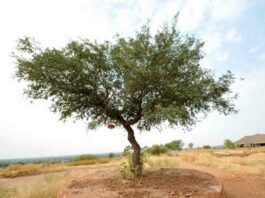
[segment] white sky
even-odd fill
[[[238,115],[222,116],[213,112],[190,132],[186,133],[179,129],[164,129],[161,133],[155,130],[136,134],[138,140],[142,146],[168,142],[177,139],[183,139],[184,143],[194,142],[197,147],[205,144],[214,145],[221,145],[226,137],[235,140],[245,135],[265,132],[265,109],[263,104],[265,100],[265,59],[263,43],[256,39],[256,45],[247,45],[254,39],[249,35],[245,35],[247,29],[242,27],[243,19],[247,17],[250,9],[256,10],[255,6],[246,0],[196,0],[180,1],[176,0],[130,1],[117,0],[109,1],[61,0],[9,0],[0,2],[0,97],[0,158],[19,158],[41,156],[51,156],[88,153],[115,152],[120,151],[128,144],[126,134],[122,129],[109,130],[105,128],[100,128],[95,131],[87,131],[85,123],[68,121],[64,123],[60,122],[57,115],[49,111],[49,104],[45,101],[37,101],[32,104],[22,93],[24,86],[13,78],[15,68],[14,61],[9,55],[15,48],[17,39],[25,36],[32,36],[44,46],[62,46],[71,39],[84,38],[102,40],[110,40],[117,33],[123,36],[131,35],[150,18],[153,31],[160,27],[165,21],[169,22],[176,13],[180,10],[179,27],[183,32],[194,34],[206,42],[205,49],[206,57],[202,62],[204,66],[216,70],[218,74],[230,68],[239,78],[244,77],[244,81],[237,81],[234,87],[235,91],[239,93],[240,97],[236,103],[239,110]],[[243,54],[249,54],[243,58],[252,58],[258,61],[242,61]]]

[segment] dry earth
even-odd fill
[[[174,197],[186,198],[190,197],[195,198],[218,198],[225,197],[221,183],[213,176],[207,173],[204,173],[200,171],[189,169],[162,169],[155,171],[149,171],[141,178],[137,180],[122,180],[119,173],[116,169],[114,169],[108,172],[94,175],[90,175],[74,181],[66,187],[58,194],[58,198],[107,198],[111,197],[116,198],[135,198],[133,197],[142,198],[176,198]]]
[[[179,169],[192,169],[201,171],[209,173],[215,176],[219,180],[223,183],[226,194],[228,198],[265,198],[265,176],[258,176],[250,174],[246,174],[233,171],[224,170],[215,168],[205,167],[194,165],[188,163],[180,162]],[[72,168],[71,172],[78,172],[82,175],[86,175],[87,176],[82,178],[96,178],[100,175],[105,175],[105,178],[109,178],[118,174],[118,170],[112,166],[86,166],[78,168]],[[13,187],[20,185],[29,184],[33,184],[43,179],[47,174],[43,174],[41,175],[29,176],[13,178],[0,178],[0,186]],[[115,184],[115,189],[119,190],[121,188],[125,187],[129,189],[131,185],[124,180],[120,180],[121,184],[117,184],[117,180],[113,180],[109,179],[107,184],[110,186]],[[167,193],[172,195],[174,194],[178,196],[180,192],[171,190],[164,188]],[[143,185],[142,187],[148,188],[148,182],[144,184],[138,183],[131,183],[136,189],[138,185]],[[181,185],[182,180],[177,180],[177,185]],[[132,196],[139,198],[137,192]],[[61,172],[59,173],[51,173],[54,175],[65,173]],[[131,197],[124,192],[126,197]],[[156,187],[160,188],[160,185]],[[154,191],[156,188],[154,185]]]
[[[223,170],[220,169],[207,167],[197,166],[186,163],[181,162],[180,167],[183,168],[190,168],[210,173],[220,180],[223,184],[224,185],[224,189],[228,198],[265,198],[265,177],[263,176],[254,175],[241,173],[233,171]]]

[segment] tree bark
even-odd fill
[[[128,140],[132,146],[133,148],[133,153],[132,160],[134,172],[134,174],[136,177],[140,177],[142,174],[142,162],[140,157],[141,151],[140,145],[138,143],[135,138],[133,129],[132,128],[130,125],[124,125],[124,127],[127,131],[128,135]]]

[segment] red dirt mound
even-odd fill
[[[147,172],[142,178],[135,180],[125,180],[121,179],[117,171],[108,174],[104,173],[89,176],[76,181],[72,181],[66,188],[61,190],[58,194],[58,198],[114,198],[118,197],[131,198],[171,198],[175,197],[184,198],[224,198],[225,196],[222,185],[215,177],[210,174],[190,169],[162,169],[160,170]]]

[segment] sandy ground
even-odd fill
[[[265,177],[263,176],[258,176],[246,174],[224,170],[214,168],[197,166],[186,163],[181,162],[180,164],[180,168],[189,168],[202,171],[209,173],[213,175],[223,183],[224,187],[226,193],[228,198],[265,198]]]
[[[209,173],[215,176],[219,180],[223,183],[226,194],[228,198],[265,198],[265,177],[246,174],[224,170],[213,168],[197,166],[191,164],[180,162],[179,168],[184,169],[193,169]],[[44,178],[45,174],[41,175],[38,175],[21,177],[9,179],[7,178],[0,178],[0,186],[6,186],[10,187],[22,184],[26,184],[34,183]],[[104,173],[112,175],[117,173],[113,167],[109,166],[89,166],[85,167],[76,168],[69,171],[72,172],[79,172],[83,175],[84,174],[88,176],[97,175],[97,173]],[[64,174],[64,172],[60,172],[58,173],[50,173],[53,174]]]

